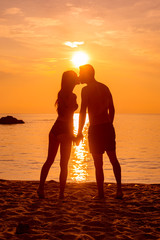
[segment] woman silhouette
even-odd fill
[[[60,178],[59,176],[60,184],[60,191],[59,198],[64,198],[64,191],[66,183],[68,170],[68,162],[70,157],[72,142],[74,138],[73,133],[73,116],[74,112],[78,107],[76,100],[76,95],[72,92],[76,84],[78,84],[78,79],[77,74],[73,71],[67,71],[63,73],[61,83],[61,89],[58,94],[58,97],[55,103],[57,107],[58,116],[49,134],[49,139],[48,156],[46,161],[43,166],[41,171],[40,182],[39,187],[37,191],[39,198],[45,198],[44,191],[44,185],[50,168],[53,163],[59,147],[60,145]]]

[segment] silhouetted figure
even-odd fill
[[[104,184],[103,161],[103,153],[106,151],[113,167],[114,174],[117,182],[117,191],[116,198],[122,198],[123,196],[121,185],[121,168],[116,156],[115,137],[115,131],[113,125],[114,116],[115,112],[113,101],[111,93],[108,87],[100,82],[96,81],[94,76],[95,74],[94,68],[91,65],[87,64],[80,67],[80,74],[79,79],[81,83],[86,83],[87,85],[82,89],[81,98],[81,105],[79,121],[79,128],[77,138],[77,142],[83,139],[82,131],[85,121],[86,115],[86,111],[88,108],[89,120],[90,124],[88,132],[89,147],[93,157],[95,166],[96,174],[96,178],[98,190],[98,195],[99,199],[104,198],[103,182]]]
[[[51,130],[49,134],[49,142],[48,155],[47,159],[42,168],[41,172],[39,188],[38,187],[37,193],[40,198],[44,198],[44,185],[50,168],[53,163],[59,147],[60,145],[60,178],[59,176],[60,182],[60,191],[59,198],[64,198],[64,191],[66,183],[68,170],[68,163],[71,151],[72,142],[73,138],[73,116],[74,112],[78,107],[76,100],[76,95],[72,92],[76,84],[78,79],[76,73],[73,71],[67,71],[63,73],[61,84],[61,89],[58,94],[58,97],[56,103],[57,107],[58,117]]]

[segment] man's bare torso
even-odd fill
[[[85,103],[88,108],[88,110],[90,125],[95,125],[105,123],[110,121],[108,113],[109,108],[110,104],[113,104],[112,97],[108,87],[100,82],[94,81],[83,88],[83,99]]]

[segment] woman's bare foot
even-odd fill
[[[39,198],[40,199],[44,199],[45,197],[44,192],[45,191],[38,188],[37,193],[37,194]]]

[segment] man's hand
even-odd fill
[[[83,142],[83,134],[81,133],[79,133],[76,138],[76,142],[75,140],[77,147],[82,139]]]

